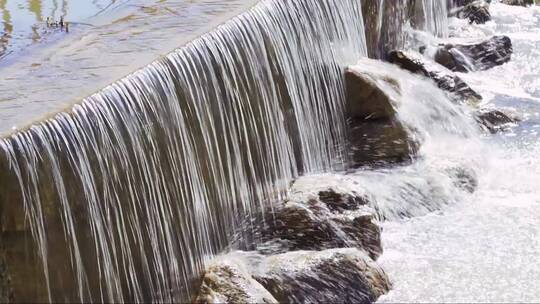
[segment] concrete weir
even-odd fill
[[[3,64],[0,91],[0,134],[0,216],[1,220],[0,299],[18,302],[120,302],[176,302],[192,298],[192,288],[209,258],[226,248],[257,240],[245,224],[245,219],[256,218],[274,202],[282,199],[291,181],[300,174],[342,169],[346,166],[343,69],[367,53],[360,0],[295,0],[225,1],[199,0],[158,2],[153,6],[129,6],[107,20],[96,20],[97,26],[68,38],[57,45]]]

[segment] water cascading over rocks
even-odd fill
[[[15,301],[161,301],[168,302],[188,299],[194,279],[205,266],[205,260],[228,245],[243,221],[281,198],[293,178],[303,173],[344,168],[345,123],[343,117],[344,84],[341,73],[346,65],[367,54],[360,4],[357,0],[316,0],[290,1],[264,0],[248,11],[178,50],[87,98],[71,110],[0,141],[2,241],[4,247],[11,299]]]
[[[447,37],[448,25],[448,9],[446,0],[364,0],[362,5],[369,56],[372,58],[386,58],[389,51],[403,48],[406,43],[409,25],[414,29],[424,31],[432,34],[438,37]]]
[[[384,41],[403,45],[405,36],[404,25],[415,17],[424,21],[417,28],[438,33],[446,16],[443,10],[434,9],[445,2],[432,0],[400,1],[400,6],[392,8],[391,1],[325,0],[263,0],[250,10],[142,69],[118,81],[74,106],[71,110],[0,141],[0,212],[2,227],[0,265],[0,295],[14,301],[49,301],[60,302],[177,301],[191,299],[196,281],[212,256],[227,247],[241,248],[259,240],[250,229],[254,219],[284,197],[291,181],[302,174],[346,169],[348,132],[345,120],[345,86],[343,74],[347,66],[368,55],[362,10],[377,3],[377,39],[369,42],[369,49],[377,49],[379,57],[394,46]],[[409,9],[412,4],[423,13],[418,16]]]

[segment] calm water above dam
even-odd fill
[[[53,20],[59,20],[63,18],[74,23],[83,23],[93,16],[101,14],[113,9],[118,2],[125,2],[127,1],[107,0],[1,0],[0,5],[1,26],[0,37],[0,60],[24,50],[35,44],[39,44],[54,36],[55,30],[46,28],[47,17]]]
[[[66,21],[73,21],[69,34],[54,29],[43,37],[41,43],[31,43],[32,39],[26,39],[25,32],[32,33],[32,25],[47,31],[45,23],[39,21],[51,14],[49,6],[44,3],[37,18],[30,4],[37,1],[23,2],[19,5],[3,1],[6,5],[5,14],[11,15],[12,33],[18,32],[19,39],[11,39],[7,47],[18,51],[0,61],[0,133],[5,135],[19,129],[27,127],[33,122],[41,120],[65,109],[109,84],[181,46],[252,6],[257,0],[234,0],[230,1],[212,0],[187,1],[183,0],[162,1],[156,0],[135,0],[131,1],[118,1],[109,7],[106,1],[86,1],[87,5],[78,4],[70,6],[68,1],[64,1],[65,5],[59,5],[59,9],[66,8]],[[58,11],[55,16],[57,20],[61,15]]]

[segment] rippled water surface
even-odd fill
[[[68,34],[54,29],[40,44],[31,44],[18,52],[15,56],[9,56],[0,61],[0,134],[4,135],[30,126],[32,122],[41,121],[45,118],[68,108],[100,89],[192,40],[227,20],[250,8],[257,1],[253,0],[128,0],[114,2],[108,9],[106,1],[87,1],[88,10],[81,0],[75,0],[63,6],[69,13],[71,6],[81,8],[66,15],[66,20],[76,20],[80,18],[81,22],[74,22]],[[43,19],[50,14],[44,5],[39,18]],[[43,30],[48,30],[45,24],[36,21],[37,26]],[[30,15],[23,5],[20,10]],[[20,25],[21,31],[28,27]],[[59,18],[60,12],[53,17]]]
[[[51,22],[58,21],[62,18],[67,21],[77,24],[83,24],[94,16],[101,14],[111,9],[119,2],[126,2],[127,0],[117,1],[119,0],[0,0],[1,27],[0,36],[0,59],[4,59],[7,57],[25,49],[34,44],[38,44],[59,32],[61,30],[46,27],[47,18],[50,18]]]

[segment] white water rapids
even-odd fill
[[[540,254],[540,183],[540,167],[538,160],[540,145],[538,139],[540,103],[540,7],[526,8],[496,4],[491,6],[493,20],[485,25],[470,25],[464,20],[451,20],[451,35],[459,36],[456,41],[468,38],[485,39],[495,34],[508,35],[512,40],[515,51],[511,61],[505,65],[486,71],[460,75],[484,96],[485,106],[510,107],[522,114],[524,121],[507,133],[484,137],[479,151],[482,162],[479,172],[479,188],[472,196],[466,197],[436,213],[404,220],[387,221],[383,223],[383,244],[385,252],[379,261],[393,280],[395,288],[379,302],[540,302],[540,268],[536,260]],[[473,142],[463,142],[471,146],[478,144]]]

